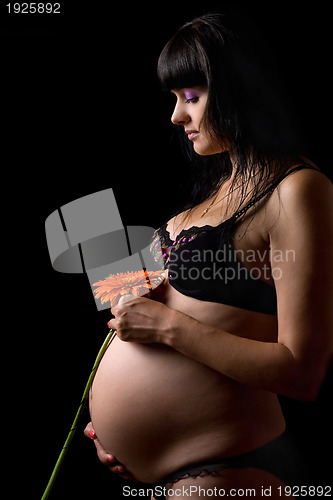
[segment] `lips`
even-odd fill
[[[186,134],[188,135],[188,139],[190,140],[194,140],[199,134],[200,133],[196,130],[185,130]]]

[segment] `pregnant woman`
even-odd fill
[[[169,488],[238,489],[253,488],[260,497],[262,489],[271,487],[271,498],[282,498],[284,485],[302,484],[301,460],[288,435],[277,394],[308,402],[316,398],[332,357],[333,309],[333,186],[314,164],[294,154],[292,131],[282,104],[274,92],[274,75],[264,76],[248,44],[232,30],[223,15],[205,15],[183,26],[166,45],[159,59],[158,74],[164,88],[171,92],[176,102],[171,120],[183,135],[195,169],[199,168],[189,203],[156,231],[151,250],[164,259],[166,279],[149,297],[142,297],[114,307],[109,325],[117,334],[102,360],[93,384],[90,397],[91,421],[84,433],[95,441],[100,460],[122,477]],[[165,497],[172,498],[172,491],[166,490]],[[191,498],[201,498],[192,490]]]

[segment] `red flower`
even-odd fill
[[[99,287],[94,292],[96,299],[100,298],[102,304],[108,301],[111,303],[111,307],[115,306],[123,295],[131,294],[137,297],[147,293],[157,286],[163,281],[164,277],[163,275],[164,271],[153,271],[149,272],[141,270],[141,271],[122,273],[118,273],[114,275],[111,275],[104,280],[94,283],[93,286]]]

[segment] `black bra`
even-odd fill
[[[248,310],[277,315],[277,301],[275,287],[264,281],[245,267],[237,256],[238,251],[233,249],[233,230],[235,222],[260,200],[273,191],[282,180],[295,171],[307,168],[314,169],[314,167],[302,165],[294,168],[285,174],[246,206],[231,217],[217,226],[206,225],[199,227],[195,226],[182,230],[175,241],[171,240],[169,233],[166,228],[167,222],[155,231],[153,243],[151,247],[156,259],[163,257],[164,265],[169,270],[168,275],[170,284],[178,291],[183,294],[201,300],[229,305]]]

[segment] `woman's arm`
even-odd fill
[[[194,320],[178,323],[178,327],[170,333],[169,344],[184,354],[217,370],[235,380],[297,399],[306,400],[315,400],[332,356],[333,344],[333,186],[321,173],[310,171],[303,171],[285,180],[279,191],[279,217],[269,235],[271,248],[273,274],[276,278],[275,283],[278,302],[278,343],[261,342],[238,337],[212,327],[205,326]]]
[[[292,175],[281,184],[278,197],[278,217],[269,234],[272,256],[277,256],[272,263],[278,302],[278,341],[274,343],[258,341],[236,336],[220,329],[209,326],[164,305],[142,298],[114,308],[115,319],[110,321],[110,326],[117,329],[117,335],[124,341],[165,343],[187,356],[210,367],[239,382],[301,400],[314,400],[317,395],[332,356],[333,312],[333,187],[322,174],[312,171],[302,171]],[[289,250],[293,250],[294,258],[286,257]]]

